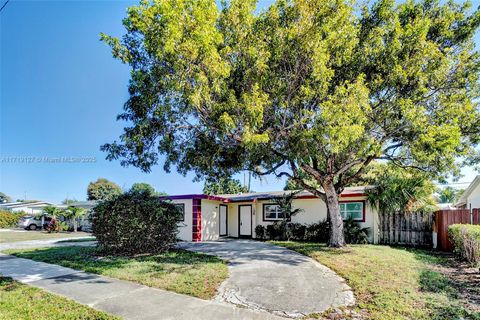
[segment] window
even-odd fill
[[[174,204],[174,205],[177,210],[179,215],[177,219],[177,221],[184,221],[185,219],[185,204],[181,203],[179,204]]]
[[[340,212],[344,220],[351,218],[356,221],[364,221],[364,202],[341,202],[340,205]]]
[[[263,207],[263,217],[264,221],[273,221],[282,220],[283,218],[283,213],[282,213],[279,205],[275,204],[264,204]]]

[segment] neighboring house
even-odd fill
[[[30,202],[17,202],[1,203],[0,205],[0,209],[8,210],[14,212],[25,212],[25,213],[34,215],[42,213],[44,207],[51,206],[52,204],[47,202],[41,201],[34,201]]]
[[[480,208],[480,175],[477,175],[475,178],[462,194],[459,200],[455,205],[458,208],[466,209],[475,208]]]
[[[96,206],[98,202],[96,201],[76,201],[76,202],[65,204],[56,205],[57,208],[64,209],[68,208],[69,206],[78,207],[85,209],[85,215],[84,215],[80,218],[78,218],[78,224],[77,224],[80,229],[81,226],[82,231],[86,231],[91,230],[92,220],[91,218],[93,211],[92,209]],[[64,219],[62,220],[66,220],[68,219]]]
[[[272,200],[292,191],[278,191],[276,192],[265,192],[219,195],[212,196],[201,194],[180,195],[165,197],[177,205],[183,212],[183,221],[179,222],[179,239],[186,241],[197,241],[216,240],[222,237],[251,238],[256,236],[254,230],[257,225],[267,225],[280,220],[278,207]],[[363,227],[370,227],[369,238],[372,243],[378,243],[378,217],[375,209],[368,203],[365,193],[366,187],[349,187],[344,190],[340,197],[340,204],[341,212],[344,217],[352,216]],[[292,217],[291,221],[306,224],[315,223],[327,218],[327,210],[326,205],[321,199],[306,191],[297,193],[292,203],[293,207],[302,209],[303,211]]]

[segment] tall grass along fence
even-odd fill
[[[471,210],[467,209],[451,210],[442,210],[435,212],[435,216],[436,224],[438,235],[438,249],[444,251],[453,251],[453,245],[449,239],[448,230],[448,226],[455,224],[467,224],[480,225],[480,209],[476,208]]]
[[[414,212],[409,212],[405,213],[401,212],[396,212],[394,213],[384,213],[379,215],[379,241],[381,244],[392,245],[400,245],[418,247],[432,247],[432,235],[433,213]]]

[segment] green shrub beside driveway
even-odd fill
[[[123,254],[128,255],[144,253],[148,254],[165,252],[175,245],[178,229],[177,225],[178,219],[178,212],[176,208],[173,204],[163,201],[147,192],[139,192],[131,191],[102,202],[94,208],[92,231],[97,240],[98,246],[105,254]]]

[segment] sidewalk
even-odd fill
[[[46,263],[11,256],[0,253],[0,274],[16,280],[66,297],[99,310],[128,319],[199,319],[211,320],[220,319],[253,319],[285,319],[266,312],[250,310],[219,302],[202,300],[197,298],[145,286],[125,281],[113,279]]]

